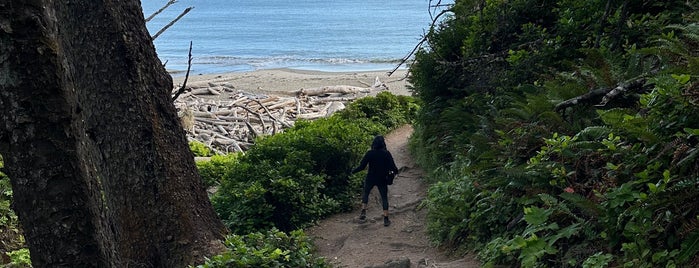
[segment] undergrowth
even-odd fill
[[[436,243],[464,251],[475,250],[486,267],[501,265],[520,267],[694,267],[699,265],[699,133],[699,18],[696,3],[681,1],[646,2],[640,1],[553,1],[531,0],[473,2],[457,0],[451,10],[453,15],[430,33],[430,45],[419,52],[411,69],[413,86],[423,105],[419,113],[411,146],[420,164],[428,169],[432,182],[425,205],[428,209],[428,229]]]

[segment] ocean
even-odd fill
[[[180,0],[149,22],[147,26],[152,36],[188,7],[194,7],[191,11],[154,41],[158,55],[173,75],[181,74],[187,67],[189,41],[193,43],[192,53],[193,59],[192,74],[208,74],[251,71],[261,69],[284,68],[324,71],[355,71],[388,70],[397,66],[401,58],[407,55],[420,40],[430,26],[429,0]],[[168,0],[142,0],[144,16],[147,17],[166,4]]]

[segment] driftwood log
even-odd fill
[[[315,88],[301,89],[297,91],[295,97],[258,95],[236,90],[235,86],[225,81],[214,81],[194,83],[185,86],[186,90],[175,101],[182,124],[190,141],[198,141],[206,145],[218,153],[243,152],[251,147],[257,137],[279,133],[293,126],[296,120],[313,120],[329,116],[336,112],[345,108],[346,104],[359,98],[367,96],[373,92],[389,88],[377,78],[372,86],[362,87],[340,85]],[[181,87],[175,87],[174,92],[180,92]]]

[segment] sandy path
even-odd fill
[[[430,245],[426,229],[425,217],[426,211],[418,209],[418,205],[426,195],[426,187],[420,178],[424,175],[422,170],[416,166],[408,152],[407,141],[412,132],[412,127],[404,126],[386,136],[387,147],[394,157],[397,167],[405,169],[395,180],[393,185],[389,186],[389,197],[391,226],[384,227],[381,213],[380,198],[376,189],[372,191],[367,212],[368,221],[362,224],[358,223],[359,205],[350,213],[338,214],[320,222],[317,226],[306,230],[307,234],[314,238],[320,254],[325,257],[336,267],[390,267],[384,263],[393,261],[392,267],[407,267],[407,259],[410,263],[410,267],[440,267],[447,268],[480,267],[478,262],[471,257],[459,259],[449,258],[437,249]]]

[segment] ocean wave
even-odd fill
[[[215,56],[206,56],[202,57],[195,57],[192,64],[192,73],[211,73],[242,72],[266,69],[285,68],[321,71],[363,71],[386,70],[395,68],[401,61],[401,59],[360,59],[338,58],[308,58],[292,56],[257,57]],[[180,60],[171,59],[166,67],[171,74],[176,76],[183,75],[187,67],[187,63],[184,59]]]
[[[311,58],[291,56],[258,57],[247,57],[225,56],[205,56],[203,57],[197,57],[193,60],[198,64],[206,64],[239,65],[243,64],[253,66],[263,66],[281,64],[287,65],[295,63],[328,64],[332,65],[337,64],[345,65],[346,64],[395,64],[399,63],[402,59],[386,59],[382,58],[366,59],[336,58]]]

